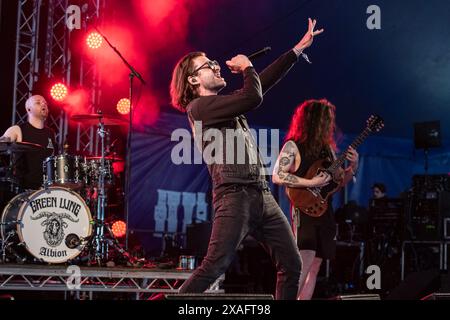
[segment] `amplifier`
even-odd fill
[[[440,192],[441,191],[450,191],[450,174],[438,174],[436,175],[414,175],[412,181],[413,190],[416,194],[420,193],[425,194],[430,191]]]
[[[449,232],[450,204],[450,192],[446,191],[442,191],[440,192],[428,192],[429,197],[423,197],[423,195],[414,195],[411,197],[408,210],[407,223],[408,238],[414,240],[441,240],[450,238]]]

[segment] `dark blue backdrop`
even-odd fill
[[[172,163],[171,154],[178,141],[170,141],[173,130],[180,129],[189,137],[190,129],[185,115],[161,114],[159,120],[153,125],[133,134],[132,147],[132,165],[129,225],[129,230],[135,232],[143,243],[149,254],[158,256],[163,249],[162,234],[177,235],[183,244],[185,228],[188,224],[207,220],[211,218],[210,193],[210,182],[207,169],[203,164],[191,165],[184,164],[176,165]],[[411,186],[412,175],[423,173],[424,169],[423,151],[414,149],[413,141],[408,139],[383,137],[384,136],[370,136],[359,149],[360,155],[360,165],[355,183],[348,186],[347,195],[343,192],[334,197],[334,208],[341,206],[344,200],[355,200],[361,205],[367,205],[371,192],[370,187],[375,181],[387,184],[389,196],[394,197]],[[450,166],[450,145],[430,151],[429,173],[448,173]],[[273,191],[286,215],[289,216],[289,204],[283,189],[272,186]],[[339,144],[342,151],[352,140],[354,136],[344,135]],[[190,146],[193,158],[193,153],[198,151],[193,145],[193,141],[189,138],[185,140]],[[360,127],[365,127],[363,122]]]

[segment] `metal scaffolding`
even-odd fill
[[[66,86],[70,87],[71,73],[70,31],[66,24],[66,11],[68,4],[68,0],[48,0],[47,26],[46,31],[45,56],[44,65],[45,73],[48,78],[62,81]],[[47,125],[55,129],[57,142],[61,151],[67,134],[68,124],[67,114],[62,109],[57,112],[50,114]]]
[[[90,298],[94,292],[134,293],[137,300],[142,299],[156,293],[178,293],[181,286],[192,274],[192,271],[171,269],[125,268],[104,268],[82,267],[79,269],[78,280],[76,279],[75,270],[68,269],[68,266],[62,266],[16,265],[4,265],[0,264],[0,291],[6,290],[31,291],[89,292]],[[225,291],[221,287],[226,275],[222,275],[212,284],[206,292],[209,293],[222,293]]]
[[[101,95],[100,85],[101,79],[94,61],[85,54],[81,57],[79,76],[79,81],[73,81],[71,73],[71,54],[70,49],[71,31],[66,24],[66,10],[69,4],[69,0],[18,0],[17,18],[16,49],[13,102],[12,125],[24,123],[27,116],[24,106],[25,102],[32,93],[39,76],[40,71],[44,71],[47,78],[63,81],[68,87],[75,82],[82,87],[90,88],[89,107],[89,112],[95,112],[98,108]],[[86,0],[81,2],[81,11],[84,18],[82,28],[86,33],[93,22],[100,24],[106,0]],[[76,151],[86,151],[91,154],[97,153],[97,144],[95,126],[84,127],[81,123],[77,128]],[[68,131],[68,118],[66,113],[62,110],[50,113],[47,125],[57,133],[56,140],[60,147],[64,144]],[[46,26],[42,25],[41,15],[44,2],[48,4]],[[40,57],[39,44],[44,45],[39,37],[44,35],[43,30],[45,30],[45,45],[44,56]],[[44,67],[40,70],[39,61],[43,61]]]
[[[24,106],[25,102],[31,94],[35,83],[37,79],[38,66],[38,54],[39,30],[41,0],[18,0],[16,38],[15,59],[14,82],[12,121],[12,125],[19,124],[26,121],[26,114]]]

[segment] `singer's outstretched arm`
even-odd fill
[[[310,47],[313,42],[314,36],[321,34],[325,30],[322,29],[315,31],[314,30],[317,21],[308,18],[308,29],[300,41],[295,45],[293,49],[287,52],[281,56],[277,59],[260,73],[260,78],[262,87],[263,95],[269,90],[283,78],[294,64],[298,61],[298,57],[300,53],[307,48]]]
[[[244,82],[243,88],[229,95],[216,95],[204,96],[199,99],[194,99],[188,108],[188,112],[190,112],[194,120],[203,121],[203,124],[208,126],[231,120],[238,116],[258,107],[262,101],[262,96],[261,85],[259,77],[254,68],[251,66],[242,71]]]

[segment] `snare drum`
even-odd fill
[[[74,156],[66,154],[60,154],[62,155],[53,156],[46,158],[43,164],[43,181],[45,187],[54,186],[60,186],[75,189],[83,187],[85,180],[85,164],[83,158],[79,156]]]
[[[49,263],[62,263],[75,258],[81,253],[92,234],[91,213],[84,201],[76,192],[60,187],[51,187],[46,189],[19,194],[10,201],[3,211],[1,219],[1,226],[0,230],[2,238],[11,250],[9,252],[17,259],[25,261],[31,256],[36,260]]]

